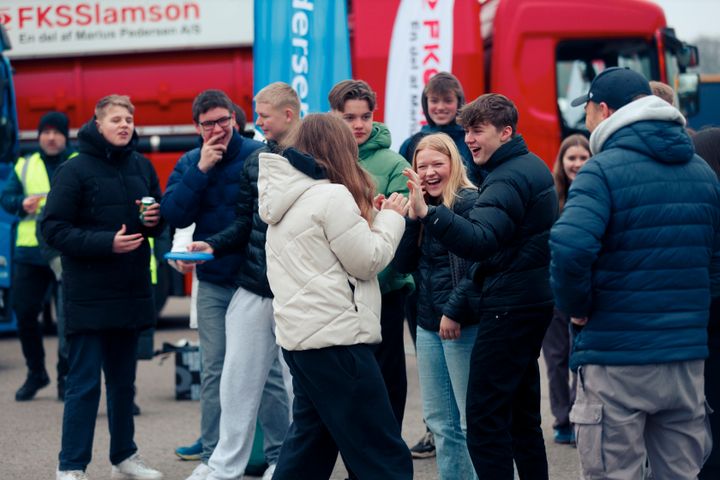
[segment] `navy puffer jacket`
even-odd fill
[[[702,359],[707,356],[707,326],[711,292],[718,293],[720,249],[720,191],[717,178],[705,162],[696,155],[691,141],[684,129],[684,120],[679,112],[656,97],[646,97],[626,105],[600,124],[591,137],[591,147],[596,155],[584,166],[571,186],[567,203],[551,234],[551,281],[557,307],[572,316],[589,318],[588,323],[576,339],[571,359],[572,369],[584,364],[633,365]]]
[[[240,195],[243,164],[247,156],[254,151],[263,147],[262,143],[242,137],[235,131],[222,160],[205,174],[198,167],[200,156],[200,148],[193,149],[181,157],[169,178],[165,194],[161,203],[161,213],[170,225],[176,228],[184,228],[195,222],[194,240],[204,240],[208,237],[223,230],[232,224],[236,217],[236,209]],[[236,275],[243,260],[243,252],[237,252],[202,264],[197,266],[197,275],[200,280],[222,285],[235,285]]]

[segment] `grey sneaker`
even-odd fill
[[[118,464],[112,466],[111,473],[111,478],[114,480],[158,480],[163,478],[163,474],[160,472],[146,465],[141,457],[136,453]]]
[[[57,470],[56,473],[56,480],[89,480],[89,478],[85,472],[81,470],[61,471]]]

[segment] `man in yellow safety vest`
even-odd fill
[[[7,212],[18,216],[17,235],[13,257],[13,276],[11,288],[12,307],[18,321],[18,335],[28,369],[27,379],[16,393],[16,401],[32,400],[38,390],[49,384],[49,379],[45,366],[42,332],[38,317],[49,289],[54,283],[56,277],[40,249],[36,232],[36,223],[44,205],[46,197],[50,189],[50,181],[57,166],[77,154],[69,146],[69,119],[64,113],[52,111],[42,117],[38,126],[39,151],[18,159],[0,196],[0,203]],[[63,359],[64,342],[63,325],[59,314],[58,329],[59,346],[58,351],[58,397],[61,401],[64,396],[64,377],[67,370],[66,354]]]

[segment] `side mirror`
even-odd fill
[[[699,88],[700,78],[699,74],[689,73],[680,73],[677,78],[677,86],[676,90],[678,98],[679,106],[680,110],[686,118],[696,115],[699,110]]]

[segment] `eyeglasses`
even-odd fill
[[[228,116],[213,120],[207,120],[199,123],[204,130],[209,131],[214,129],[215,125],[219,125],[221,127],[227,127],[230,123],[232,116]]]

